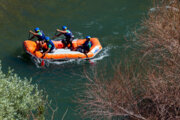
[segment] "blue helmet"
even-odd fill
[[[49,41],[51,39],[49,37],[45,37],[45,41]]]
[[[67,27],[66,26],[62,26],[63,31],[64,30],[67,30]]]
[[[40,30],[37,26],[34,30],[35,32],[39,32]]]
[[[92,37],[90,36],[86,36],[86,39],[90,39]]]

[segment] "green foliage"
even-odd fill
[[[44,104],[42,91],[39,91],[37,85],[32,85],[31,83],[31,79],[30,81],[27,79],[26,78],[22,79],[16,74],[14,74],[12,70],[9,70],[7,75],[2,72],[2,67],[0,63],[0,120],[2,119],[5,120],[15,120],[13,119],[24,120],[31,118],[29,117],[31,112],[35,113],[35,112],[42,116],[43,112],[39,110],[39,108],[44,109]]]

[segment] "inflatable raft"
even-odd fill
[[[69,49],[65,49],[63,44],[61,40],[57,41],[54,41],[52,40],[56,48],[56,50],[52,53],[46,53],[44,57],[41,56],[43,56],[41,52],[38,50],[36,42],[29,40],[24,41],[24,43],[23,43],[25,51],[29,54],[36,57],[36,58],[52,60],[60,60],[77,59],[87,59],[92,58],[102,50],[102,47],[98,39],[96,38],[91,38],[92,46],[90,50],[87,54],[82,53],[78,51],[72,51]],[[76,39],[72,41],[73,47],[74,49],[75,47],[75,49],[82,45],[86,40],[87,39]],[[43,48],[47,48],[47,46],[44,42]]]

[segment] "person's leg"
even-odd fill
[[[56,49],[55,47],[54,49],[50,50],[49,53],[54,53]]]
[[[72,45],[71,38],[69,37],[66,38],[67,43],[67,47],[70,43],[70,47],[68,48],[72,48]]]
[[[64,48],[67,47],[67,43],[66,40],[63,39],[62,42],[64,44]]]
[[[77,51],[82,52],[83,54],[84,50],[82,46],[81,47],[80,45],[77,49]]]
[[[71,37],[70,40],[70,44],[71,46],[69,47],[73,48],[73,44],[72,43],[73,39]]]
[[[84,53],[88,53],[89,52],[89,48],[85,47],[82,49],[84,49]]]

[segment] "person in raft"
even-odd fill
[[[91,36],[86,36],[86,40],[84,44],[83,45],[78,47],[77,50],[78,51],[84,53],[88,53],[89,52],[92,45],[92,44],[91,40],[90,42]]]
[[[38,27],[33,30],[36,32],[34,32],[30,30],[29,33],[33,34],[33,36],[29,39],[31,40],[36,37],[39,39],[37,40],[36,43],[38,47],[37,48],[41,49],[43,45],[44,41],[43,40],[45,39],[45,35],[42,30],[41,31]]]
[[[63,34],[65,36],[65,40],[62,40],[62,44],[63,43],[65,47],[68,47],[69,43],[70,45],[69,49],[70,47],[71,51],[73,46],[72,44],[73,38],[74,40],[74,35],[72,33],[66,26],[62,26],[62,30],[58,29],[55,31],[59,32],[59,34],[54,36],[53,39],[55,39],[57,37],[61,36]]]
[[[46,53],[53,53],[55,50],[55,46],[51,39],[49,37],[45,37],[45,42],[47,45],[47,49],[44,53],[43,51],[43,57],[44,57]]]

